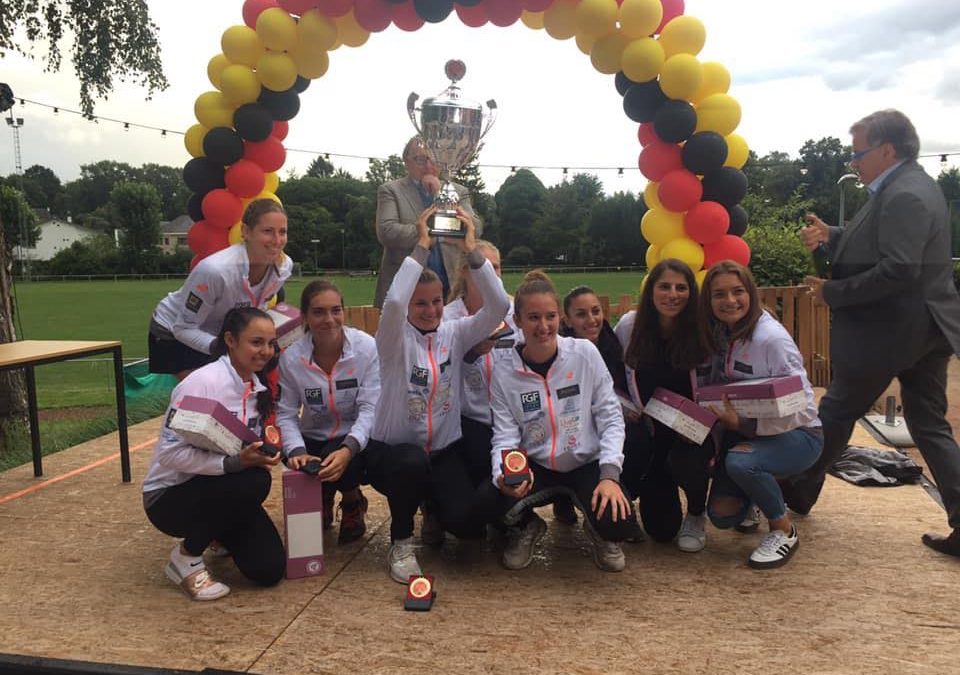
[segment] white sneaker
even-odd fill
[[[408,538],[394,541],[391,546],[388,553],[388,564],[391,578],[398,583],[407,584],[410,576],[423,574],[420,567],[415,554],[415,548],[412,536]]]
[[[424,545],[438,546],[444,543],[445,533],[438,519],[435,514],[429,511],[422,511],[422,522],[420,535],[421,541]]]
[[[226,596],[231,590],[228,586],[216,580],[211,576],[204,563],[202,557],[186,556],[180,552],[179,543],[171,553],[170,559],[164,569],[165,575],[176,584],[193,600],[202,601],[211,601]]]
[[[680,550],[686,552],[699,552],[705,547],[706,537],[705,527],[707,518],[703,515],[694,515],[688,514],[684,516],[677,538],[677,545]]]
[[[522,527],[511,527],[507,533],[507,542],[502,557],[502,565],[508,569],[515,570],[526,568],[532,561],[534,548],[538,540],[545,534],[547,527],[543,519],[534,514],[526,525]]]
[[[744,518],[739,524],[735,526],[736,531],[747,534],[755,532],[758,528],[760,523],[761,517],[760,509],[755,505],[751,505],[751,507]]]
[[[604,571],[613,572],[619,572],[625,570],[625,557],[620,544],[615,542],[611,542],[603,539],[588,525],[584,529],[593,546],[593,553],[594,561],[598,568]]]
[[[787,534],[780,530],[773,530],[765,536],[758,547],[753,551],[748,560],[749,566],[755,569],[768,569],[778,567],[786,564],[796,551],[799,546],[799,539],[796,527],[792,526],[791,534]]]

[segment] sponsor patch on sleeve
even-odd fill
[[[186,301],[185,305],[186,309],[196,314],[202,306],[203,302],[202,298],[194,293],[190,292]]]

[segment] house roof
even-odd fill
[[[193,220],[187,215],[181,215],[171,221],[162,221],[160,224],[161,234],[186,234],[189,229],[193,224]]]

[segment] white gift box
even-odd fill
[[[281,349],[284,349],[300,338],[304,333],[299,309],[291,305],[284,303],[279,303],[266,311],[273,321],[276,328],[278,343]]]
[[[232,413],[216,400],[190,396],[186,396],[171,409],[168,417],[167,426],[193,446],[231,456],[238,454],[243,447],[259,440],[258,436]]]
[[[724,408],[722,398],[725,394],[739,415],[756,419],[785,417],[803,410],[808,406],[801,377],[797,375],[790,376],[755,379],[699,387],[696,394],[697,402],[702,406],[712,406],[718,409]]]
[[[644,413],[675,431],[688,440],[698,445],[703,443],[717,419],[711,412],[693,402],[685,397],[663,388],[656,388],[644,408]]]

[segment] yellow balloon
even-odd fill
[[[298,69],[293,59],[285,53],[268,51],[258,60],[256,75],[261,83],[266,87],[274,91],[285,91],[293,86],[297,80]]]
[[[309,45],[301,43],[297,47],[290,55],[296,65],[298,74],[308,79],[316,79],[325,75],[329,67],[329,56],[327,51],[323,49],[313,47]]]
[[[221,92],[216,91],[202,93],[195,101],[195,115],[200,124],[209,129],[220,127],[233,127],[233,120],[234,108]]]
[[[747,143],[743,137],[735,133],[730,133],[725,138],[728,149],[728,156],[723,165],[739,169],[743,167],[749,156],[749,148]]]
[[[544,28],[544,12],[531,12],[524,10],[521,15],[521,21],[529,28],[536,30],[540,30]]]
[[[661,32],[659,40],[667,57],[680,53],[685,53],[695,55],[701,51],[705,43],[706,33],[703,23],[695,17],[687,15],[680,15],[668,22]]]
[[[662,22],[663,10],[660,0],[624,0],[619,9],[619,20],[621,31],[626,35],[633,38],[650,37]]]
[[[279,176],[275,172],[265,173],[265,184],[263,192],[268,193],[275,193],[280,183]]]
[[[231,63],[224,54],[218,54],[210,59],[208,63],[207,70],[208,78],[215,88],[219,89],[221,85],[220,78],[222,71]]]
[[[590,35],[598,38],[614,31],[617,27],[618,7],[616,0],[581,0],[575,9],[575,20],[578,34]]]
[[[654,267],[659,262],[661,246],[656,244],[650,244],[645,253],[645,261],[648,269]]]
[[[188,129],[184,136],[184,143],[188,153],[195,158],[206,156],[203,147],[203,140],[208,130],[207,128],[200,124],[195,124]]]
[[[722,64],[715,62],[705,62],[701,64],[703,77],[700,87],[690,100],[692,103],[698,103],[708,96],[718,93],[727,93],[731,83],[731,77],[729,71]]]
[[[246,65],[234,64],[224,69],[221,75],[221,90],[224,96],[229,102],[238,106],[256,101],[260,94],[261,88],[260,81],[252,69]]]
[[[643,196],[644,202],[648,209],[665,210],[659,199],[658,194],[659,182],[654,182],[650,181],[645,187]]]
[[[269,192],[265,190],[251,198],[245,199],[241,199],[241,203],[244,211],[245,212],[249,204],[255,201],[263,199],[269,199],[279,204],[281,203],[281,201],[276,194]]]
[[[676,54],[666,59],[660,71],[660,87],[670,99],[689,100],[700,87],[703,77],[701,64],[696,57],[688,54]]]
[[[279,51],[291,49],[296,45],[298,39],[297,28],[297,22],[283,9],[279,7],[273,7],[260,12],[256,22],[256,32],[264,46],[268,49]]]
[[[368,31],[360,26],[357,22],[352,11],[344,15],[335,19],[339,38],[347,47],[359,47],[366,43],[370,35]]]
[[[254,67],[257,61],[264,52],[264,47],[255,30],[243,25],[229,27],[222,35],[221,44],[223,53],[231,63]]]
[[[647,242],[653,244],[663,245],[677,238],[685,236],[683,225],[683,214],[657,209],[650,209],[644,215],[641,221],[641,234]]]
[[[693,270],[699,270],[703,265],[705,255],[702,245],[686,236],[681,236],[663,245],[660,254],[660,259],[674,258],[683,261]]]
[[[556,0],[544,13],[544,26],[547,33],[555,39],[565,40],[574,36],[576,32],[576,12],[577,0]]]
[[[228,234],[228,240],[229,244],[233,245],[239,243],[243,241],[242,232],[242,222],[238,222],[231,227]]]
[[[645,82],[656,78],[665,60],[664,52],[658,41],[652,38],[646,37],[633,40],[623,50],[621,58],[621,67],[625,75],[634,82]]]
[[[620,69],[622,56],[629,39],[618,32],[614,32],[599,38],[595,41],[590,53],[592,63],[595,69],[604,74],[614,74]]]
[[[741,117],[741,107],[735,99],[727,94],[715,94],[705,98],[696,106],[697,118],[696,131],[713,131],[723,136],[731,134],[738,127]]]
[[[598,39],[595,36],[578,33],[575,37],[575,41],[578,48],[581,52],[588,56],[590,56],[594,45]]]
[[[337,41],[337,27],[333,20],[327,17],[316,9],[312,9],[301,16],[298,25],[299,40],[300,44],[327,51],[333,48]]]
[[[708,270],[704,269],[695,272],[695,278],[698,288],[698,290],[702,290],[703,286]]]

